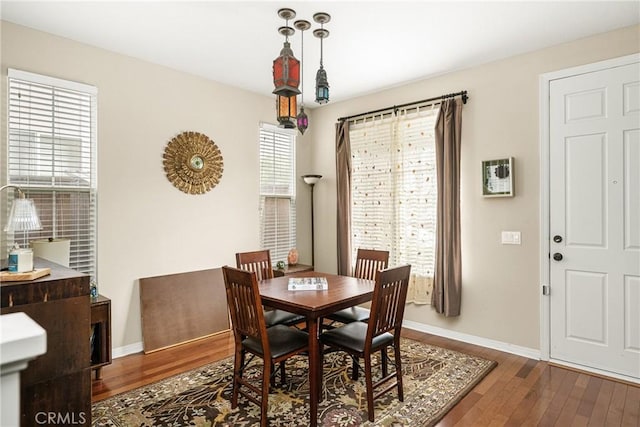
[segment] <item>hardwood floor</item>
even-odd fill
[[[548,363],[410,330],[403,330],[403,336],[430,344],[479,356],[497,361],[499,365],[444,417],[437,426],[607,426],[640,426],[640,387],[626,384],[554,366]],[[146,355],[136,354],[114,359],[112,364],[103,368],[102,380],[93,380],[93,400],[97,401],[224,358],[233,355],[233,336],[227,332],[212,337]]]

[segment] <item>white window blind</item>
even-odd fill
[[[19,243],[50,237],[71,239],[70,267],[96,277],[96,214],[97,190],[97,91],[95,87],[17,70],[8,69],[8,154],[7,159],[8,183],[19,186],[29,198],[33,198],[44,230],[34,232],[14,233],[13,239]]]
[[[295,133],[269,124],[261,124],[260,129],[260,239],[262,248],[270,250],[272,262],[286,261],[289,250],[296,247],[296,218],[295,139]]]
[[[388,250],[390,254],[389,266],[412,264],[412,276],[427,278],[433,277],[437,195],[434,128],[438,110],[424,112],[385,119],[379,119],[352,125],[349,133],[352,153],[352,242],[354,261],[357,248]]]

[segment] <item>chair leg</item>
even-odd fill
[[[371,354],[364,354],[365,368],[365,378],[366,388],[367,406],[368,418],[370,422],[374,422],[374,414],[373,391],[372,368],[371,358]]]
[[[404,401],[403,391],[402,372],[402,365],[401,358],[400,343],[398,342],[394,344],[394,352],[396,375],[398,390],[398,397],[399,401]]]
[[[383,378],[387,376],[388,374],[388,363],[386,347],[381,348],[381,356],[380,354],[381,359],[382,375]]]
[[[273,362],[271,361],[264,361],[263,367],[262,390],[261,406],[260,423],[261,427],[268,427],[268,400],[270,383],[271,373]]]
[[[281,379],[281,385],[284,387],[286,384],[285,362],[286,361],[281,361],[279,367]]]
[[[236,408],[238,403],[238,397],[240,385],[239,379],[242,375],[242,369],[244,362],[244,352],[236,347],[234,359],[234,369],[232,385],[232,409]]]
[[[351,355],[352,359],[352,380],[358,380],[359,376],[359,368],[357,356],[353,355]]]

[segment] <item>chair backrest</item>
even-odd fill
[[[256,273],[257,279],[259,281],[275,277],[274,276],[269,250],[259,250],[250,252],[236,253],[236,268]]]
[[[362,279],[375,280],[377,271],[387,269],[389,257],[389,252],[387,251],[364,249],[358,249],[356,263],[354,272],[354,276]]]
[[[411,265],[406,265],[387,269],[377,272],[369,319],[366,344],[370,345],[374,337],[393,330],[399,335],[401,329],[409,282]]]
[[[228,305],[231,316],[233,330],[236,344],[241,343],[244,338],[248,337],[252,337],[258,340],[262,343],[263,353],[269,358],[269,348],[263,309],[261,303],[257,279],[255,273],[227,266],[222,267]]]

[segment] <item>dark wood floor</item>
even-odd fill
[[[607,426],[640,426],[640,387],[626,384],[550,365],[543,362],[410,330],[403,330],[403,336],[435,345],[498,361],[498,366],[441,420],[438,426]],[[138,354],[114,359],[112,364],[103,368],[103,379],[93,381],[93,400],[97,401],[224,358],[233,354],[233,338],[228,332],[223,334],[146,355]]]

